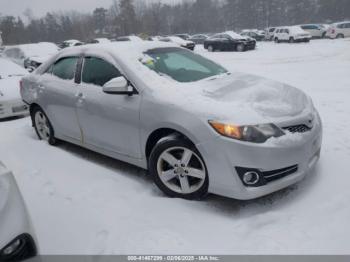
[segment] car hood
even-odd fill
[[[5,99],[8,100],[20,99],[21,98],[20,93],[20,87],[19,83],[21,79],[21,77],[19,76],[13,76],[15,77],[10,77],[2,79],[0,79],[0,101]]]
[[[287,121],[305,114],[309,114],[313,111],[313,107],[311,99],[298,89],[285,84],[253,75],[238,73],[234,73],[230,75],[223,75],[216,78],[210,78],[193,83],[179,84],[180,87],[164,91],[168,94],[161,94],[163,101],[165,96],[172,100],[165,103],[174,104],[187,111],[196,114],[205,120],[218,120],[238,124],[250,124],[280,122]],[[170,94],[175,91],[176,93]]]

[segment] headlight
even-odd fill
[[[256,143],[262,143],[266,142],[269,138],[276,137],[280,137],[285,134],[282,130],[273,124],[251,125],[242,126],[238,126],[230,124],[225,124],[213,121],[209,121],[209,124],[220,134],[227,137],[243,141],[251,142]]]

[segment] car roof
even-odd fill
[[[114,56],[119,57],[128,57],[133,58],[133,57],[141,55],[148,50],[158,48],[173,47],[177,47],[179,46],[174,44],[165,42],[155,41],[140,41],[136,42],[131,41],[127,42],[115,42],[103,44],[89,44],[81,46],[64,49],[60,52],[59,57],[69,56],[74,55],[79,55],[77,54],[92,52],[97,54],[100,53],[108,53]]]

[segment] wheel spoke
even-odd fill
[[[205,179],[205,172],[201,170],[193,168],[189,168],[188,171],[187,175],[191,177],[193,177],[201,179]]]
[[[185,166],[189,166],[188,165],[191,159],[193,154],[191,150],[186,149],[185,151],[184,149],[184,152],[182,156],[181,163],[185,165]]]
[[[176,173],[175,175],[174,169],[173,169],[166,171],[162,172],[162,176],[161,174],[163,180],[165,180],[167,182],[173,179],[178,175]]]
[[[178,178],[180,179],[180,182],[182,193],[186,194],[190,192],[190,187],[188,179],[188,177],[186,176]]]
[[[167,152],[166,152],[162,155],[162,159],[172,166],[175,166],[178,162],[178,161],[174,156]]]

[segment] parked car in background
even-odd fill
[[[175,34],[175,36],[179,37],[185,40],[187,40],[191,37],[190,36],[189,34]]]
[[[67,40],[62,42],[59,46],[59,47],[63,49],[64,48],[66,48],[76,46],[80,46],[84,44],[84,43],[78,40],[72,39],[71,40]]]
[[[139,37],[134,35],[129,35],[131,36],[122,36],[117,38],[116,41],[120,42],[127,41],[134,41],[139,42],[144,40]]]
[[[311,38],[312,38],[311,34],[302,29],[300,26],[290,26],[288,27],[281,27],[277,28],[274,34],[274,40],[276,43],[285,42],[293,43],[298,42],[310,42]]]
[[[302,180],[319,160],[322,141],[322,125],[319,115],[312,102],[311,98],[296,88],[254,75],[228,71],[220,65],[189,50],[167,43],[145,41],[141,42],[122,42],[103,45],[90,45],[62,51],[33,73],[23,79],[22,98],[29,104],[34,128],[39,138],[53,145],[57,139],[64,140],[140,167],[148,170],[156,185],[168,196],[189,199],[201,199],[209,193],[245,200],[257,198],[285,188]]]
[[[242,36],[247,36],[256,40],[257,41],[261,41],[265,40],[265,33],[262,33],[261,31],[254,29],[252,30],[243,30],[241,33]]]
[[[194,42],[187,40],[185,40],[177,36],[166,36],[168,37],[163,37],[159,38],[159,41],[166,42],[170,42],[176,44],[181,47],[186,48],[193,51],[194,50],[196,45],[195,44]]]
[[[17,116],[28,115],[28,107],[22,100],[20,94],[20,81],[22,77],[28,74],[27,70],[11,61],[1,58],[0,59],[0,119]]]
[[[59,51],[59,47],[56,44],[47,42],[42,42],[38,43],[32,44],[27,44],[12,46],[7,46],[3,52],[3,57],[8,59],[25,68],[32,71],[38,67],[44,62]]]
[[[1,30],[0,33],[0,47],[3,45],[2,34]]]
[[[204,34],[197,34],[192,36],[187,40],[194,42],[196,44],[204,44],[204,42],[208,37],[208,35]]]
[[[87,42],[90,44],[100,44],[111,43],[111,39],[110,41],[108,38],[97,38],[93,39]]]
[[[268,27],[270,28],[266,28],[265,31],[265,39],[268,41],[273,41],[274,34],[277,28],[278,27]]]
[[[332,24],[328,30],[326,34],[326,37],[328,37],[332,39],[350,37],[350,21],[344,21],[346,22],[341,22]]]
[[[35,233],[27,211],[26,205],[18,187],[14,176],[11,171],[8,170],[2,162],[0,162],[0,261],[7,262],[13,262],[22,261],[36,256],[38,252],[38,247]]]
[[[227,32],[216,34],[208,38],[204,43],[204,48],[208,50],[209,52],[220,51],[236,51],[241,52],[249,50],[254,50],[256,46],[256,40],[252,39],[252,38],[240,35],[232,31],[227,31]]]
[[[326,32],[325,28],[317,24],[304,24],[299,26],[305,31],[311,34],[312,38],[324,38],[326,36]]]

